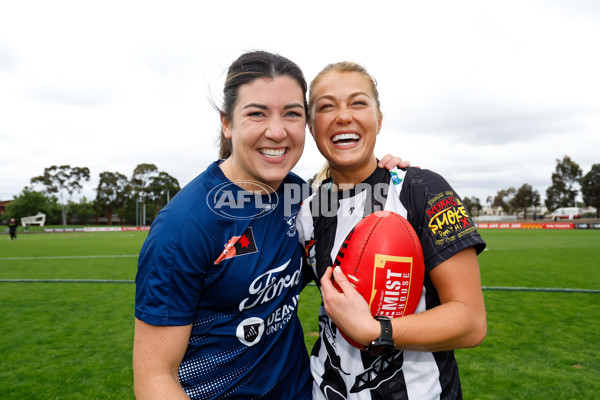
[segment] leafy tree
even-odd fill
[[[139,164],[135,169],[131,181],[132,199],[146,205],[146,216],[154,216],[158,210],[164,206],[167,202],[167,198],[174,196],[180,189],[179,183],[176,179],[165,172],[159,171],[157,167],[153,164]]]
[[[571,160],[569,156],[564,156],[563,160],[556,159],[557,164],[555,171],[552,175],[552,185],[547,188],[545,204],[550,211],[560,207],[576,206],[576,198],[578,191],[576,187],[582,175],[582,171],[579,165]]]
[[[73,219],[78,221],[79,224],[89,224],[92,220],[96,212],[93,202],[89,202],[86,197],[83,197],[79,203],[72,204],[72,215]]]
[[[564,200],[561,189],[560,189],[553,185],[547,188],[546,193],[546,198],[544,202],[548,210],[552,211],[560,207],[564,204]]]
[[[488,196],[486,199],[486,203],[490,208],[493,204],[493,198],[494,200],[493,196]]]
[[[170,198],[172,198],[180,189],[180,187],[177,179],[165,172],[159,172],[157,176],[151,177],[149,186],[150,200],[154,202],[157,210],[165,206]]]
[[[112,217],[115,211],[119,212],[119,217],[123,220],[123,208],[128,197],[128,193],[130,189],[128,180],[126,176],[117,172],[101,172],[99,183],[97,189],[96,204],[98,207],[99,211],[105,214],[108,220],[108,225],[112,224]]]
[[[67,225],[67,217],[73,194],[80,192],[82,188],[81,181],[89,181],[90,175],[88,167],[72,167],[68,165],[52,166],[44,169],[44,174],[40,176],[31,179],[31,184],[39,184],[43,186],[47,194],[57,194],[61,208],[62,221],[63,225]]]
[[[481,211],[483,208],[481,204],[480,199],[474,196],[472,197],[466,197],[462,200],[467,210],[471,216],[479,215]]]
[[[524,210],[524,219],[527,219],[527,208],[540,205],[540,196],[538,191],[533,189],[531,185],[527,184],[523,184],[516,192],[514,196],[510,201],[511,208],[514,210]]]
[[[137,199],[129,198],[126,202],[124,206],[124,210],[123,217],[121,220],[121,224],[132,225],[136,225],[139,223],[139,219],[136,219],[137,215],[137,210],[136,212],[137,203],[136,205]]]
[[[39,212],[45,213],[47,222],[57,221],[60,210],[55,197],[46,195],[43,193],[35,191],[28,187],[25,187],[20,195],[14,196],[14,200],[7,205],[7,214],[9,218],[13,217],[18,220],[23,217],[36,215]]]
[[[593,164],[589,172],[581,178],[580,182],[583,198],[586,205],[596,207],[596,217],[600,219],[600,164]]]
[[[508,189],[503,189],[497,192],[496,196],[493,198],[492,205],[494,208],[501,207],[506,213],[510,213],[512,210],[510,202],[516,191],[515,187],[511,187]]]
[[[144,203],[148,201],[152,197],[150,186],[153,179],[154,178],[158,177],[159,173],[158,169],[155,164],[142,163],[135,167],[131,180],[132,196]]]

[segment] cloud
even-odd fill
[[[20,64],[20,58],[18,52],[14,47],[0,41],[0,71],[13,72],[17,70]]]
[[[513,104],[497,103],[494,99],[486,98],[479,99],[469,98],[465,103],[459,98],[450,99],[446,98],[438,101],[423,109],[401,110],[398,116],[387,122],[397,129],[423,136],[431,136],[448,140],[464,140],[474,145],[499,144],[514,144],[539,140],[547,135],[560,134],[565,134],[571,131],[586,129],[586,117],[595,115],[599,110],[588,108],[554,108],[525,107]]]
[[[0,165],[0,199],[10,198],[46,167],[56,163],[90,167],[92,189],[100,171],[116,171],[129,176],[137,164],[150,161],[185,185],[217,157],[216,143],[219,119],[209,100],[218,104],[227,66],[246,49],[263,49],[277,52],[299,63],[309,81],[326,63],[347,59],[363,63],[378,79],[385,124],[375,151],[379,157],[388,151],[443,174],[461,195],[484,198],[508,187],[520,187],[525,181],[544,193],[557,159],[567,154],[587,172],[593,163],[599,162],[600,133],[600,52],[594,51],[600,34],[600,6],[593,0],[560,1],[510,0],[500,2],[452,1],[376,3],[368,7],[356,0],[291,4],[268,0],[253,8],[241,1],[204,3],[189,1],[171,3],[106,1],[101,4],[61,0],[54,2],[8,2],[0,15],[0,142],[6,162]],[[324,161],[308,136],[305,152],[294,171],[310,179]],[[89,188],[88,199],[96,194]]]
[[[206,65],[210,63],[210,58],[197,49],[190,47],[167,47],[163,48],[160,47],[156,48],[151,48],[140,50],[138,56],[141,64],[148,67],[153,71],[157,73],[165,79],[187,80],[196,78]]]
[[[114,98],[114,94],[99,87],[85,87],[80,85],[66,84],[59,84],[55,83],[42,86],[32,89],[32,96],[44,102],[55,103],[61,104],[66,106],[85,107],[98,107],[105,106],[111,103]]]

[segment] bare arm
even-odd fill
[[[181,326],[156,326],[148,324],[136,318],[133,352],[134,389],[137,400],[168,399],[189,399],[180,384],[178,378],[178,369],[187,347],[191,331],[191,325]]]
[[[478,346],[485,336],[487,328],[485,309],[481,286],[479,268],[475,251],[472,247],[458,253],[434,268],[429,275],[439,294],[441,305],[420,313],[392,319],[394,341],[397,348],[421,351],[437,351]],[[380,324],[372,317],[367,303],[347,280],[341,271],[333,273],[336,281],[343,291],[341,294],[331,283],[332,272],[329,268],[321,280],[325,309],[336,325],[358,342],[365,345],[380,336]]]

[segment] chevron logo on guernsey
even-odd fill
[[[257,248],[254,236],[253,235],[252,228],[248,227],[241,236],[234,236],[225,244],[225,248],[218,258],[214,261],[214,265],[220,264],[222,260],[253,253],[257,252]]]
[[[365,372],[357,376],[351,391],[353,393],[359,392],[363,390],[369,390],[378,387],[381,383],[390,379],[403,369],[395,367],[390,368],[395,359],[399,358],[403,351],[399,351],[391,354],[392,355],[378,357]]]

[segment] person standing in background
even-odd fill
[[[15,218],[10,218],[9,224],[8,224],[10,236],[11,241],[12,240],[16,240],[17,238],[16,231],[17,233],[17,224]]]

